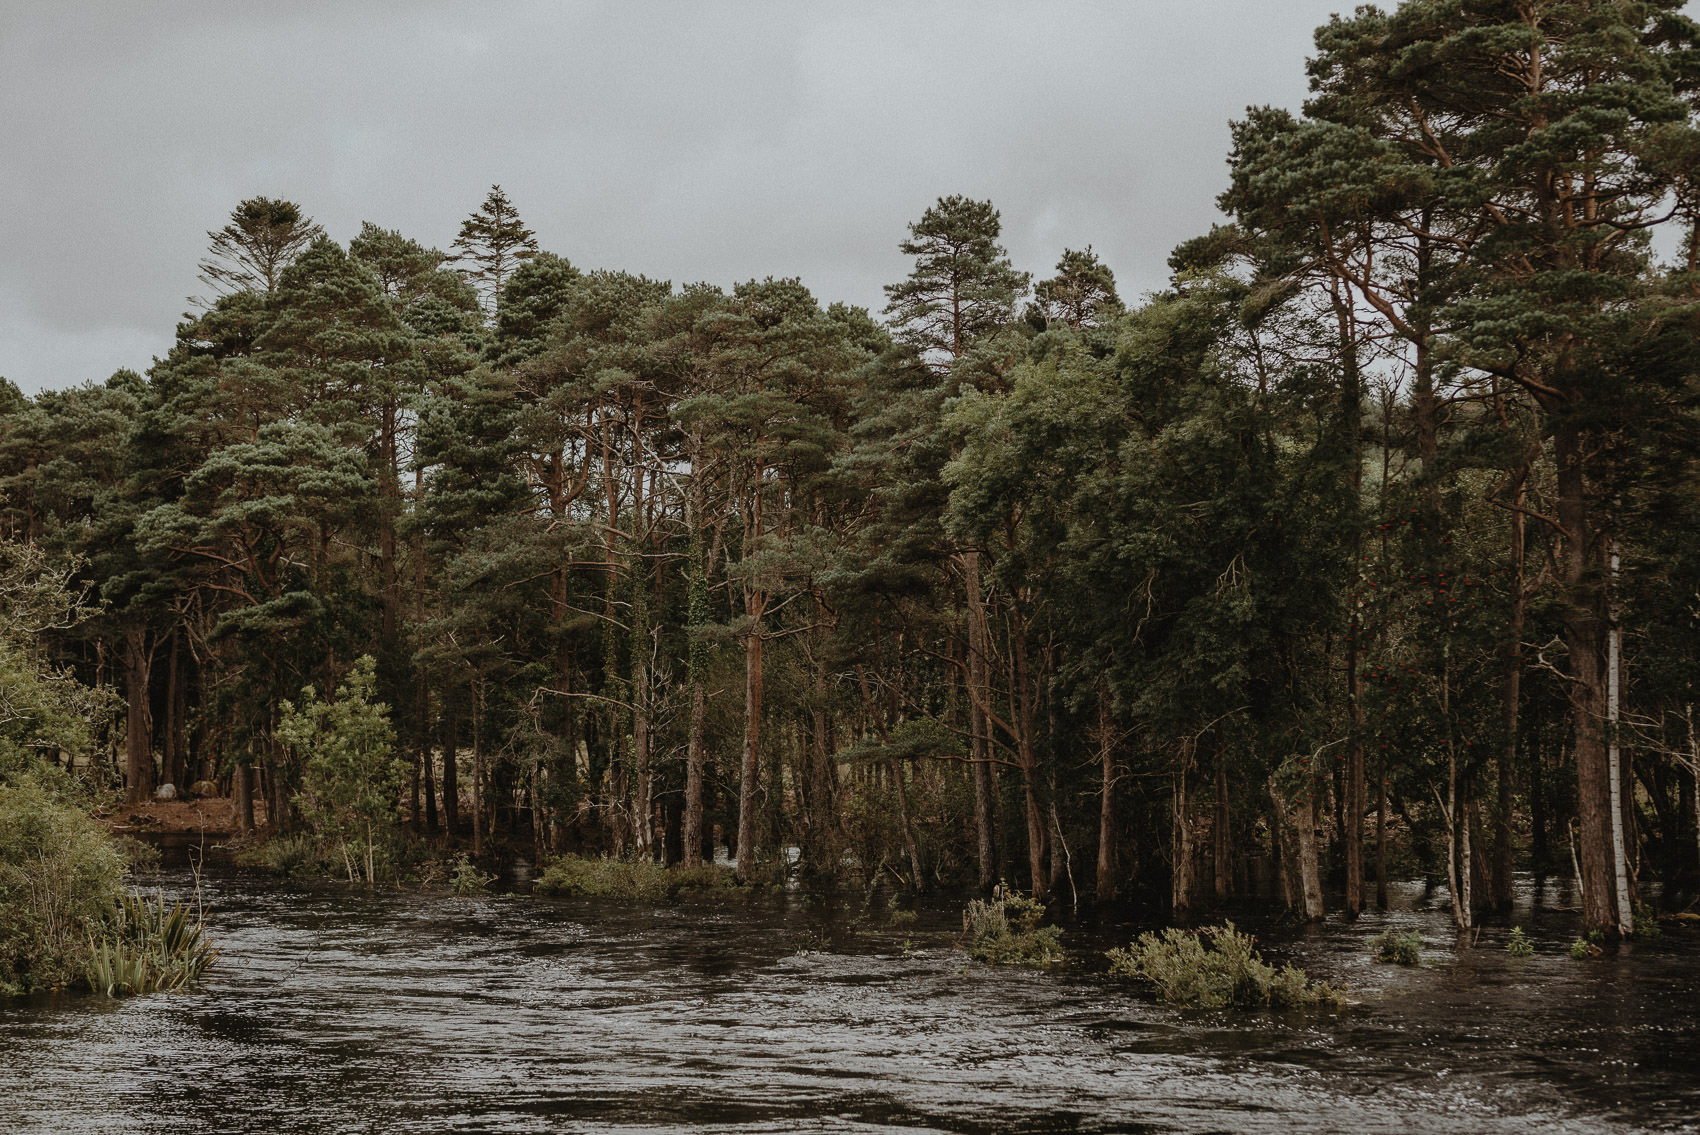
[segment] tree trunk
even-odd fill
[[[752,621],[745,640],[745,725],[741,758],[737,836],[737,878],[747,882],[754,865],[756,828],[758,821],[758,805],[757,798],[762,700],[762,636],[761,617],[765,598],[756,592],[746,597],[746,608]]]
[[[445,709],[443,724],[443,769],[442,782],[443,814],[448,843],[451,847],[458,841],[460,825],[458,779],[458,734],[459,726],[457,710],[452,704]]]
[[[1232,865],[1231,815],[1228,798],[1228,783],[1226,746],[1218,744],[1215,756],[1214,785],[1215,794],[1212,831],[1213,891],[1217,901],[1226,900],[1233,890]]]
[[[1106,682],[1101,679],[1097,682],[1098,724],[1097,736],[1100,762],[1100,805],[1096,895],[1097,901],[1106,902],[1114,899],[1116,890],[1115,871],[1116,850],[1114,740],[1110,701]]]
[[[1298,809],[1297,834],[1299,869],[1302,889],[1305,920],[1315,922],[1322,921],[1325,915],[1324,900],[1321,878],[1318,839],[1319,816],[1314,781],[1308,788],[1303,802]]]
[[[1184,763],[1175,778],[1172,805],[1172,831],[1171,912],[1177,918],[1182,918],[1191,909],[1193,896],[1193,845],[1187,770]]]
[[[984,707],[989,702],[985,613],[981,600],[980,554],[977,549],[963,554],[965,596],[967,601],[967,678],[970,689],[969,706],[970,716],[971,760],[973,767],[978,880],[981,892],[988,892],[997,878],[996,851],[994,841],[993,812],[996,789],[991,761],[990,729]]]
[[[1599,545],[1587,521],[1587,503],[1584,470],[1584,439],[1576,422],[1561,416],[1554,425],[1557,496],[1556,514],[1565,539],[1561,575],[1567,601],[1561,611],[1571,683],[1569,692],[1574,752],[1577,770],[1577,807],[1580,835],[1579,861],[1584,893],[1584,926],[1590,930],[1618,930],[1622,912],[1618,911],[1612,813],[1613,787],[1602,722],[1607,718],[1606,611],[1604,585],[1607,567],[1601,560]]]
[[[151,719],[150,702],[151,654],[147,647],[145,627],[128,627],[124,632],[122,657],[126,700],[126,728],[125,737],[127,800],[134,805],[151,799],[155,786],[150,731]]]

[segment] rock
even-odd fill
[[[217,785],[204,779],[191,784],[188,790],[189,795],[195,797],[215,797],[219,795]]]
[[[156,790],[154,795],[157,800],[168,801],[176,799],[178,794],[174,785],[170,783],[166,783],[159,786]]]

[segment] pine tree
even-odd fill
[[[463,222],[460,232],[451,247],[456,251],[450,259],[463,265],[457,271],[478,290],[492,326],[499,321],[503,288],[506,282],[523,263],[538,256],[538,245],[533,231],[525,227],[513,206],[499,185],[493,185],[483,205]]]
[[[268,294],[276,290],[283,269],[302,253],[324,231],[293,202],[262,197],[246,199],[232,212],[230,222],[220,230],[207,232],[211,242],[208,257],[200,262],[199,279],[219,295],[251,290]],[[203,306],[212,306],[206,300],[190,300]]]
[[[1116,291],[1114,275],[1088,245],[1084,250],[1065,249],[1056,266],[1057,275],[1036,285],[1034,311],[1045,324],[1060,323],[1076,329],[1095,326],[1120,314],[1124,310]]]
[[[999,214],[990,201],[975,201],[956,195],[941,199],[910,227],[911,238],[899,244],[902,252],[917,259],[908,280],[884,288],[889,301],[884,313],[892,318],[898,338],[922,351],[959,359],[973,339],[1013,321],[1018,300],[1030,277],[1014,269],[998,239],[1002,229]]]

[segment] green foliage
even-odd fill
[[[123,858],[97,822],[38,777],[30,776],[0,786],[0,991],[13,993],[64,986],[83,977],[95,928],[113,911],[124,872]]]
[[[1522,928],[1519,926],[1514,928],[1508,940],[1506,950],[1512,957],[1525,957],[1532,956],[1536,951],[1533,943]]]
[[[1420,964],[1423,941],[1422,936],[1415,931],[1399,932],[1388,929],[1372,941],[1377,961],[1405,966],[1416,966]]]
[[[487,893],[489,884],[494,880],[495,876],[482,874],[467,854],[463,853],[455,857],[453,868],[448,880],[451,891],[457,898]]]
[[[1591,957],[1600,957],[1603,952],[1599,944],[1586,938],[1578,937],[1572,943],[1569,949],[1570,957],[1579,960],[1585,960]]]
[[[342,872],[343,865],[333,850],[326,847],[315,836],[307,834],[275,836],[239,853],[236,859],[244,865],[261,868],[271,873],[287,877],[315,878],[336,875]]]
[[[731,869],[716,865],[679,866],[668,868],[652,862],[611,859],[593,859],[568,856],[554,861],[535,882],[534,889],[538,894],[598,898],[614,898],[656,903],[673,902],[686,893],[722,890],[736,885],[736,875]]]
[[[276,738],[303,764],[302,789],[295,803],[319,840],[340,849],[350,882],[362,873],[368,882],[376,880],[376,841],[389,837],[397,819],[397,795],[408,765],[394,755],[394,737],[386,705],[374,701],[375,663],[371,656],[360,657],[330,701],[321,700],[312,686],[305,687],[300,708],[284,700]]]
[[[1345,990],[1308,979],[1304,971],[1290,965],[1277,969],[1263,962],[1252,936],[1237,931],[1231,923],[1194,932],[1176,928],[1142,934],[1132,946],[1108,951],[1112,972],[1150,981],[1166,1001],[1179,1005],[1213,1008],[1289,1008],[1313,1005],[1337,1007],[1345,1003]]]
[[[105,929],[104,939],[93,944],[86,977],[93,991],[114,997],[177,989],[198,979],[218,954],[207,935],[204,918],[195,918],[181,902],[167,911],[161,894],[151,906],[143,895],[127,894],[121,896]]]
[[[1007,897],[990,901],[971,900],[964,912],[964,928],[969,940],[968,951],[971,958],[991,964],[1045,967],[1064,961],[1059,927],[1041,925],[1046,913],[1044,904],[1012,892]]]
[[[1663,931],[1659,924],[1656,913],[1651,906],[1643,902],[1636,902],[1633,907],[1634,919],[1634,934],[1636,938],[1646,940],[1657,939],[1663,937]]]

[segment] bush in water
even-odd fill
[[[539,894],[632,899],[651,902],[673,901],[685,892],[726,888],[735,885],[735,873],[729,868],[713,865],[663,867],[655,863],[608,859],[591,859],[568,856],[551,863],[534,884],[534,890]]]
[[[1344,1002],[1344,989],[1309,980],[1304,971],[1290,965],[1277,969],[1265,963],[1255,947],[1255,939],[1227,924],[1195,932],[1174,928],[1142,934],[1131,947],[1108,951],[1112,972],[1150,980],[1164,999],[1176,1004],[1212,1008],[1288,1008],[1309,1005],[1338,1006]]]
[[[1375,957],[1377,961],[1405,966],[1417,966],[1420,962],[1422,939],[1417,932],[1397,932],[1387,929],[1372,942],[1376,949]]]
[[[968,953],[977,960],[999,965],[1047,966],[1062,961],[1064,957],[1060,944],[1060,927],[1040,925],[1045,913],[1044,904],[1017,894],[1012,894],[992,901],[972,900],[964,912],[964,929],[969,937]]]

